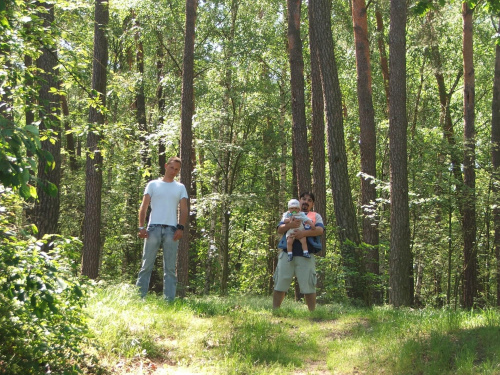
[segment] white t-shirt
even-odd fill
[[[149,224],[159,224],[175,226],[177,225],[177,211],[180,200],[188,197],[186,189],[184,185],[176,181],[170,182],[165,182],[160,179],[149,182],[146,187],[144,193],[149,195],[151,199],[151,211],[149,219]]]

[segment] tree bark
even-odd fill
[[[462,5],[463,29],[463,57],[464,79],[464,159],[463,163],[464,177],[463,204],[463,210],[462,221],[464,242],[463,253],[463,293],[462,300],[465,308],[472,308],[474,304],[474,300],[477,294],[477,279],[476,222],[475,193],[475,83],[473,57],[473,11],[465,1]]]
[[[365,258],[367,271],[375,275],[379,275],[379,254],[378,250],[379,240],[376,198],[376,190],[374,180],[376,176],[376,132],[372,93],[372,77],[370,63],[370,49],[368,37],[367,8],[364,0],[352,0],[352,13],[356,52],[357,86],[358,103],[360,123],[360,132],[361,178],[361,201],[363,212],[363,242],[370,246],[366,250]],[[371,296],[377,303],[381,302],[381,295],[372,290]]]
[[[55,46],[46,45],[42,47],[42,53],[35,63],[40,73],[37,79],[39,85],[39,104],[40,132],[48,134],[49,138],[41,142],[42,149],[52,155],[53,164],[48,163],[48,160],[39,160],[37,177],[41,181],[37,187],[38,200],[32,210],[33,220],[38,229],[38,237],[42,238],[45,234],[53,234],[58,233],[58,225],[60,205],[60,198],[59,191],[54,188],[59,188],[61,177],[61,159],[60,150],[61,126],[59,118],[60,110],[60,99],[58,94],[50,89],[59,89],[59,81],[57,68],[58,62]],[[54,21],[54,4],[42,3],[46,11],[39,14],[46,28],[51,28]]]
[[[323,93],[324,107],[326,117],[328,148],[328,154],[330,166],[330,177],[334,199],[335,213],[344,266],[346,268],[348,296],[366,301],[364,278],[364,269],[358,246],[360,242],[354,206],[351,193],[347,164],[347,158],[344,138],[342,101],[334,50],[333,39],[331,29],[330,4],[328,0],[320,0],[309,3],[313,15],[315,34],[318,38],[318,53]]]
[[[402,306],[409,306],[413,303],[412,286],[410,240],[407,159],[407,134],[406,89],[406,23],[407,11],[405,2],[398,0],[391,0],[390,57],[390,103],[389,112],[390,162],[391,218],[390,255],[390,303],[397,307]]]
[[[98,97],[93,99],[97,101],[98,105],[89,107],[89,130],[87,137],[86,177],[85,200],[85,212],[83,232],[82,274],[92,279],[98,278],[99,273],[100,254],[101,242],[100,237],[101,225],[101,198],[103,158],[100,148],[101,128],[105,121],[104,111],[106,104],[107,67],[108,59],[108,42],[106,34],[106,30],[109,20],[108,2],[104,0],[95,0],[94,41],[92,85],[92,90],[97,93]]]
[[[181,157],[183,164],[181,171],[181,181],[185,186],[190,197],[192,192],[191,185],[193,168],[192,151],[192,119],[194,111],[194,93],[193,89],[194,69],[194,51],[195,33],[196,15],[198,0],[186,0],[186,13],[185,38],[183,64],[183,71],[181,109]],[[179,296],[184,297],[188,286],[189,278],[189,239],[190,235],[188,222],[179,245],[177,268],[179,287]],[[188,212],[190,212],[190,205],[188,199]]]
[[[288,18],[288,48],[290,68],[290,76],[292,104],[292,121],[293,153],[296,165],[297,189],[297,197],[301,192],[310,191],[311,185],[310,160],[309,157],[305,111],[304,76],[304,65],[302,51],[302,41],[300,35],[301,8],[302,0],[287,0]]]
[[[318,42],[313,25],[314,21],[310,5],[308,9],[309,17],[309,34],[311,57],[311,134],[311,144],[313,164],[313,179],[312,190],[315,195],[315,199],[314,210],[320,214],[323,219],[324,226],[327,226],[326,217],[326,191],[325,162],[326,158],[325,153],[325,134],[324,111],[323,94],[319,61]],[[315,255],[322,256],[326,256],[326,235],[321,236],[322,246],[322,250]],[[319,275],[318,286],[321,287],[322,275]]]

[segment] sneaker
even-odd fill
[[[293,254],[288,254],[288,260],[289,262],[292,261],[293,257]]]
[[[304,252],[303,255],[303,257],[307,258],[311,258],[311,254],[310,256],[309,252]]]

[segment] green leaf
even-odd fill
[[[29,186],[25,184],[22,184],[19,190],[20,195],[25,199],[28,199],[32,197],[32,192]],[[35,191],[36,193],[36,188]]]
[[[24,128],[24,129],[33,134],[37,136],[39,136],[39,130],[37,126],[31,125],[26,125]]]
[[[50,182],[48,182],[45,190],[50,196],[57,196],[58,190],[57,186],[54,184]]]

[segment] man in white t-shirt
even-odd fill
[[[184,185],[174,180],[181,168],[181,158],[174,157],[169,159],[165,165],[165,174],[163,178],[151,181],[146,186],[139,212],[139,229],[138,236],[145,239],[141,267],[136,284],[139,288],[141,296],[145,297],[149,288],[150,279],[158,250],[162,245],[163,253],[163,291],[165,299],[171,301],[175,298],[177,281],[176,273],[177,253],[179,241],[182,237],[188,215],[187,192]],[[151,205],[151,211],[147,227],[145,227],[146,212],[149,205]]]

